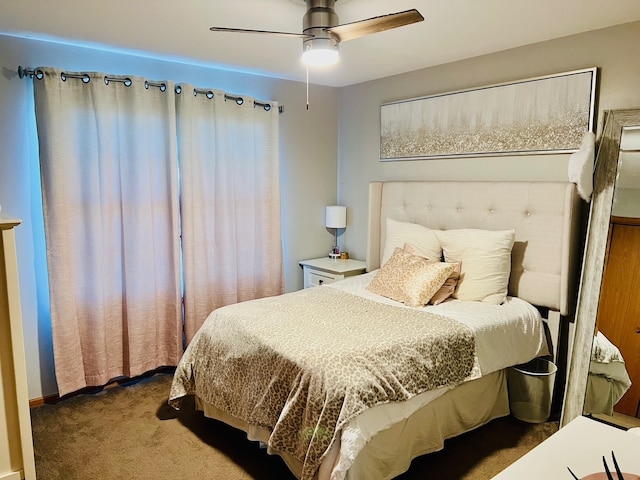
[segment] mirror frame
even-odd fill
[[[604,111],[604,127],[595,164],[594,183],[582,267],[581,282],[579,287],[575,321],[575,331],[568,378],[565,390],[564,400],[560,423],[561,428],[583,413],[593,339],[595,332],[598,307],[608,241],[610,218],[612,210],[614,189],[617,175],[621,136],[624,127],[640,125],[640,109],[624,109]]]

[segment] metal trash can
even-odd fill
[[[553,396],[555,377],[558,367],[552,362],[542,358],[536,358],[524,364],[513,366],[508,369],[508,389],[511,414],[517,419],[531,423],[541,423],[546,421],[550,415]]]

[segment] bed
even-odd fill
[[[178,409],[183,396],[195,395],[196,404],[206,415],[246,431],[248,438],[264,443],[270,452],[281,456],[298,479],[388,479],[407,471],[413,458],[443,448],[444,441],[509,413],[505,368],[554,351],[549,342],[558,326],[544,327],[539,311],[553,311],[558,318],[571,314],[579,247],[579,201],[574,184],[557,182],[408,182],[371,182],[369,192],[367,258],[367,274],[327,285],[214,310],[189,346],[175,373],[169,402]],[[454,295],[439,304],[420,307],[409,304],[425,292],[412,290],[413,276],[401,291],[412,293],[401,303],[372,289],[375,283],[394,289],[397,282],[383,282],[380,278],[402,279],[392,267],[408,266],[405,272],[429,272],[429,281],[451,280],[457,266],[459,276]],[[433,233],[444,252],[444,262],[415,260],[430,246],[419,243]],[[474,280],[478,271],[498,265],[503,291],[495,291],[495,271],[487,286]],[[475,247],[499,245],[499,259],[482,265]]]
[[[597,331],[593,342],[584,408],[584,414],[600,414],[613,415],[614,407],[631,386],[631,381],[626,368],[624,360],[618,348],[601,332]]]

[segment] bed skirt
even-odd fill
[[[420,409],[404,420],[376,434],[359,453],[347,473],[345,480],[385,480],[393,478],[408,470],[413,458],[443,449],[445,440],[481,426],[496,418],[510,414],[506,381],[506,370],[501,370],[478,379],[467,382],[445,393]],[[248,439],[268,444],[269,431],[246,423],[221,411],[215,407],[204,402],[196,396],[196,407],[203,412],[205,416],[221,421],[246,432]],[[338,458],[340,445],[337,441],[333,448],[327,455],[316,476],[317,480],[328,480]],[[292,472],[299,478],[302,465],[290,456],[269,448],[267,453],[280,455]]]

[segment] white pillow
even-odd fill
[[[503,303],[507,296],[511,265],[511,251],[514,243],[515,235],[515,230],[495,231],[471,229],[435,231],[441,244],[446,262],[462,262],[461,274],[453,297],[464,301],[480,301],[495,305]]]
[[[390,259],[394,252],[395,248],[404,248],[404,243],[410,243],[424,256],[435,261],[440,261],[442,257],[442,251],[438,238],[433,230],[421,225],[408,222],[403,222],[388,218],[386,220],[386,231],[385,240],[381,265],[382,266]]]

